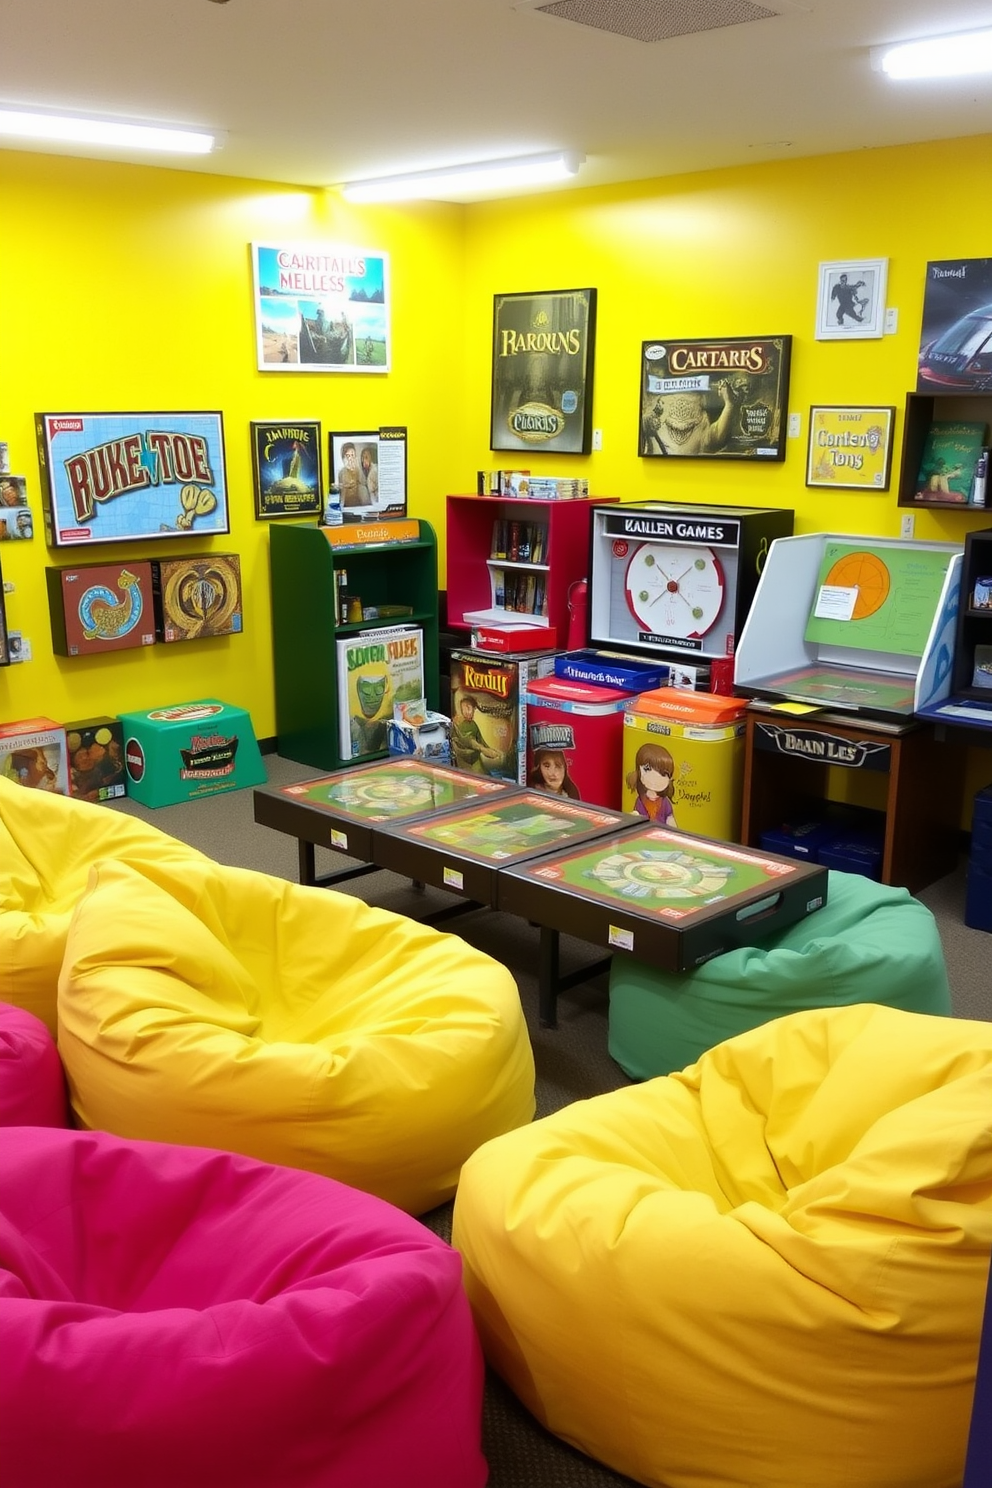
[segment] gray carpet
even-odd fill
[[[546,1115],[574,1101],[612,1090],[631,1083],[607,1053],[607,984],[605,976],[579,985],[560,995],[557,1030],[541,1029],[537,1017],[538,932],[517,917],[480,910],[444,926],[505,963],[516,978],[536,1057],[538,1116]],[[487,1379],[482,1442],[490,1468],[490,1488],[620,1488],[632,1481],[606,1469],[543,1430],[496,1376]],[[225,863],[255,869],[296,882],[297,848],[295,840],[254,823],[252,791],[245,790],[192,803],[150,810],[131,800],[114,804]],[[949,973],[956,1016],[987,1021],[992,1015],[988,969],[992,940],[985,932],[967,929],[963,924],[966,860],[954,872],[918,895],[937,917]],[[341,885],[342,891],[354,893],[376,906],[417,916],[450,902],[452,897],[431,889],[417,891],[408,881],[383,870]],[[270,784],[283,785],[322,773],[269,754],[265,762]],[[565,973],[601,955],[594,948],[564,936],[561,940],[561,971]],[[450,1238],[451,1204],[423,1216],[423,1222],[445,1238]],[[318,848],[316,867],[319,876],[347,865],[348,860]]]

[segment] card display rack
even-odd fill
[[[409,541],[378,541],[351,548],[334,547],[320,526],[295,524],[273,525],[270,535],[271,592],[277,740],[279,753],[294,761],[331,771],[349,762],[341,755],[338,717],[337,639],[394,622],[388,619],[371,619],[341,624],[338,609],[341,572],[347,572],[347,589],[366,607],[411,607],[397,623],[418,625],[423,631],[424,676],[427,707],[439,709],[437,548],[435,534],[427,521],[418,521],[419,537]]]

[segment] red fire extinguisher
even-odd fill
[[[569,625],[567,639],[567,649],[572,650],[582,649],[588,645],[588,581],[584,578],[572,583],[568,592]]]

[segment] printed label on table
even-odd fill
[[[338,829],[331,828],[330,837],[331,846],[341,849],[348,849],[348,838],[346,833]]]
[[[633,951],[634,945],[634,936],[632,931],[617,926],[609,925],[608,942],[611,947]]]
[[[459,890],[463,890],[463,873],[452,867],[445,866],[443,869],[443,881],[445,886]]]

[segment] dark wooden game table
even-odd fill
[[[457,902],[424,918],[431,923],[474,909],[496,909],[521,916],[540,930],[539,1016],[542,1027],[556,1027],[558,994],[608,968],[611,957],[598,959],[562,977],[559,967],[559,939],[562,932],[609,951],[625,951],[667,970],[686,970],[725,951],[760,941],[811,913],[826,900],[827,870],[815,865],[655,827],[637,817],[406,757],[349,768],[295,785],[254,789],[255,821],[298,838],[301,883],[321,887],[385,868],[452,893]],[[318,845],[363,861],[317,879],[314,849]]]

